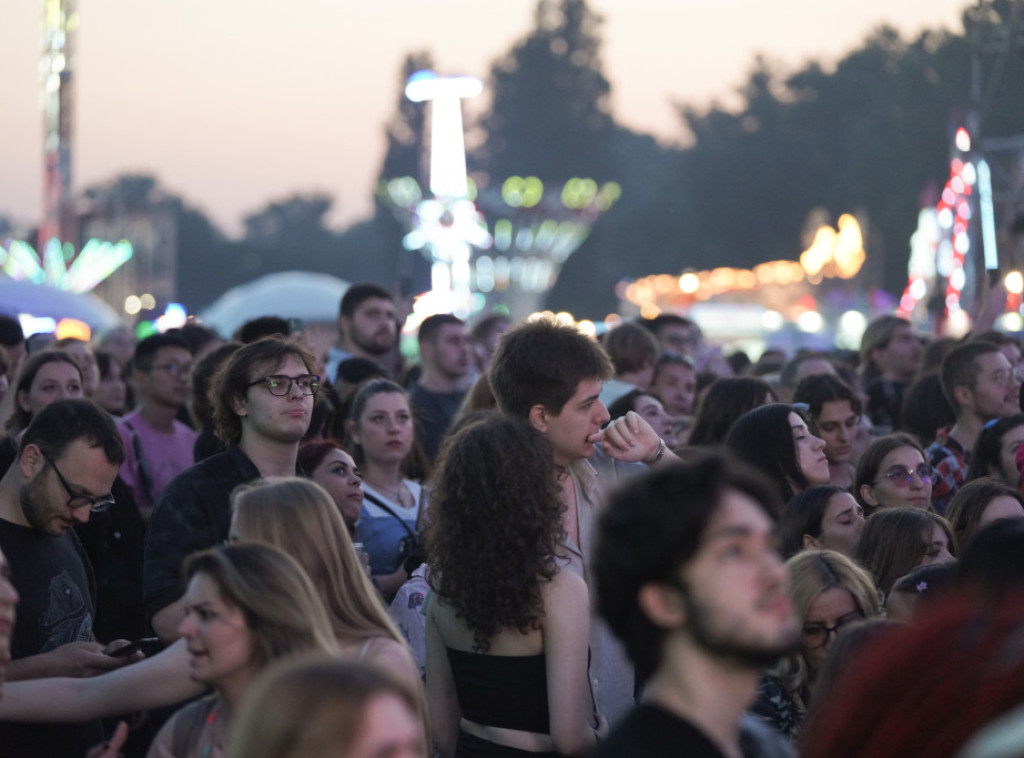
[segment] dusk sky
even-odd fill
[[[296,192],[323,191],[336,197],[330,222],[338,228],[366,215],[385,146],[384,126],[396,108],[401,65],[407,52],[429,50],[441,74],[470,74],[486,79],[491,63],[532,29],[534,0],[77,0],[82,24],[77,38],[74,185],[76,191],[126,172],[151,172],[167,188],[210,215],[227,233],[238,233],[243,215]],[[617,122],[672,143],[685,138],[673,103],[730,103],[759,52],[791,71],[812,58],[830,64],[863,41],[869,32],[886,22],[910,37],[927,28],[962,31],[960,17],[970,0],[590,0],[590,7],[603,15],[603,70],[612,83],[612,111]],[[37,223],[42,195],[42,137],[38,69],[42,45],[40,0],[1,0],[0,5],[0,212],[23,222]]]

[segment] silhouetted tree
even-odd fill
[[[614,169],[607,155],[613,133],[609,102],[610,84],[602,72],[598,31],[602,19],[588,8],[585,0],[540,0],[535,12],[535,28],[492,66],[489,89],[493,96],[490,109],[480,122],[487,139],[476,157],[496,182],[510,175],[534,175],[546,181],[562,182],[573,176],[589,176],[603,181],[614,177]]]

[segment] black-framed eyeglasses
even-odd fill
[[[906,488],[911,484],[912,480],[915,475],[924,483],[933,485],[939,480],[939,475],[932,466],[926,463],[922,463],[913,470],[903,465],[895,465],[889,468],[882,476],[890,481],[896,486],[902,488]],[[875,483],[876,484],[882,480],[878,479]]]
[[[292,377],[284,374],[264,376],[247,384],[250,387],[264,383],[272,395],[279,396],[286,396],[291,390],[293,382],[297,385],[303,395],[313,395],[318,391],[320,384],[320,376],[312,374],[306,374]]]
[[[74,511],[88,506],[91,512],[98,513],[106,510],[116,502],[112,493],[96,497],[75,494],[53,461],[49,456],[43,455],[44,460],[51,466],[63,488],[69,496],[66,506]]]
[[[863,618],[859,613],[851,613],[837,620],[834,626],[828,626],[821,624],[804,625],[801,631],[801,644],[804,648],[811,649],[819,648],[825,645],[833,633],[838,634],[841,629],[850,624]]]

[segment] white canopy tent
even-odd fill
[[[287,319],[300,319],[307,323],[334,322],[337,318],[341,298],[350,285],[345,281],[329,275],[299,271],[290,271],[267,275],[230,289],[197,315],[200,320],[228,338],[246,321],[263,316],[277,316]]]

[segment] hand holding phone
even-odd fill
[[[105,654],[112,657],[122,657],[130,655],[138,651],[147,646],[159,644],[159,637],[143,637],[113,650],[104,650]]]

